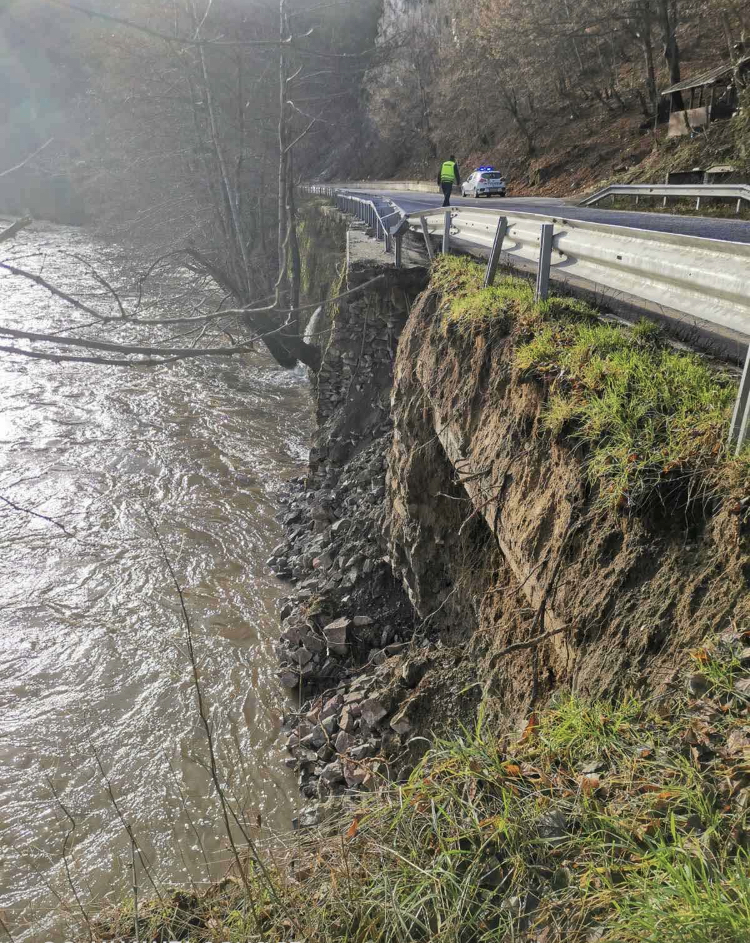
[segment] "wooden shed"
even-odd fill
[[[670,97],[669,137],[687,134],[694,130],[704,130],[711,121],[729,118],[736,111],[738,104],[738,92],[735,78],[737,74],[750,76],[750,56],[745,56],[735,64],[727,63],[715,67],[663,90],[661,95]],[[687,106],[681,109],[674,108],[675,98],[679,95]],[[686,97],[689,92],[689,104],[686,103]]]

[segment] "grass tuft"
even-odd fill
[[[441,309],[444,324],[474,331],[497,327],[511,334],[516,368],[548,385],[549,397],[543,420],[545,428],[555,436],[565,435],[585,446],[586,473],[591,484],[598,487],[602,503],[613,508],[635,512],[646,510],[654,501],[669,502],[672,509],[705,503],[710,497],[737,487],[745,489],[750,481],[750,451],[735,459],[726,449],[728,428],[736,393],[736,379],[710,368],[700,356],[676,350],[665,343],[658,325],[644,319],[631,329],[600,320],[596,310],[581,300],[555,297],[536,305],[528,281],[511,277],[488,289],[481,288],[483,267],[460,257],[442,257],[436,262],[433,283],[444,299]]]

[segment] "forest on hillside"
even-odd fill
[[[612,172],[634,167],[663,143],[666,86],[717,63],[737,63],[747,54],[748,12],[743,0],[561,0],[473,0],[359,0],[352,2],[309,0],[120,0],[105,4],[92,0],[12,0],[0,11],[0,79],[0,169],[24,166],[0,178],[0,210],[68,222],[89,222],[156,255],[180,252],[243,306],[279,291],[294,308],[299,302],[300,282],[295,193],[299,181],[419,175],[430,179],[446,152],[454,151],[464,163],[490,160],[504,167],[517,192],[547,186],[564,195]],[[309,352],[289,341],[273,352],[283,364],[311,358]]]
[[[639,162],[650,149],[662,143],[670,100],[660,94],[665,88],[722,63],[735,64],[747,55],[749,12],[742,0],[590,0],[551,2],[547,0],[479,0],[465,5],[443,0],[415,3],[397,2],[383,17],[385,39],[393,47],[388,67],[376,70],[368,84],[368,111],[396,167],[406,165],[430,178],[437,156],[448,147],[478,163],[494,161],[519,183],[538,185],[554,178],[557,187],[585,185],[608,165],[626,164],[629,150]],[[683,107],[679,95],[675,97],[674,107]],[[576,182],[575,169],[585,170]]]

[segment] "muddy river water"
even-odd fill
[[[119,803],[158,880],[199,886],[228,865],[228,852],[206,772],[206,743],[198,723],[178,601],[148,519],[152,517],[184,590],[213,728],[222,754],[225,780],[236,801],[262,841],[270,829],[288,829],[297,792],[277,740],[285,700],[275,680],[272,641],[277,631],[276,602],[284,590],[263,565],[280,536],[275,495],[280,481],[298,472],[304,460],[310,407],[304,377],[277,368],[261,353],[223,361],[194,360],[158,369],[127,369],[32,360],[0,353],[0,510],[0,916],[17,940],[66,940],[62,901],[73,898],[61,851],[70,826],[54,791],[76,823],[65,850],[71,878],[82,900],[94,911],[106,895],[124,894],[131,883],[129,841],[115,813],[95,757],[99,757]],[[96,295],[102,288],[83,279],[74,253],[114,268],[113,253],[80,231],[47,227],[0,247],[0,260],[13,260],[66,288]],[[33,330],[58,330],[73,321],[70,310],[35,285],[0,273],[0,323]],[[67,531],[29,513],[27,509],[55,520]]]

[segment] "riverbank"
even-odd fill
[[[501,737],[479,716],[474,726],[451,739],[432,743],[409,778],[344,804],[327,824],[308,831],[298,847],[277,856],[264,879],[252,868],[255,909],[237,880],[228,880],[198,895],[187,892],[171,897],[166,907],[150,904],[142,909],[142,937],[150,939],[253,940],[299,939],[327,943],[424,940],[559,943],[744,943],[750,930],[749,833],[750,783],[750,663],[747,633],[730,629],[693,653],[683,689],[667,699],[651,700],[627,697],[616,703],[563,695],[529,718],[520,736]],[[132,919],[121,912],[110,933],[132,939]]]
[[[668,941],[672,924],[688,939],[742,940],[750,929],[750,915],[733,904],[743,892],[748,774],[748,658],[745,626],[750,618],[748,460],[723,450],[735,383],[695,355],[675,351],[646,323],[633,331],[600,320],[596,311],[570,298],[536,305],[526,282],[510,277],[482,290],[482,268],[466,259],[441,258],[430,271],[356,262],[345,271],[345,287],[369,286],[315,328],[324,340],[322,369],[314,382],[316,426],[308,473],[285,496],[286,538],[268,562],[294,587],[281,606],[280,679],[301,701],[287,719],[287,749],[304,797],[296,842],[278,848],[264,869],[249,861],[251,896],[236,877],[176,904],[169,922],[144,907],[142,932],[188,935],[187,922],[206,939],[418,940]],[[132,935],[121,912],[119,935]]]
[[[426,277],[421,269],[397,276],[334,316],[330,345],[316,389],[317,431],[309,478],[290,506],[290,542],[271,563],[300,582],[283,609],[282,682],[291,689],[323,688],[292,723],[287,743],[306,798],[326,799],[387,775],[407,775],[427,740],[472,725],[482,689],[499,689],[492,710],[497,724],[520,723],[527,713],[561,688],[617,697],[630,686],[649,696],[675,683],[686,648],[748,610],[746,540],[734,506],[745,499],[749,462],[724,455],[723,444],[736,382],[663,343],[653,325],[643,324],[632,331],[599,321],[596,312],[577,301],[561,298],[536,307],[526,281],[507,278],[494,289],[481,290],[481,267],[464,259],[441,259],[434,268],[430,287],[404,317],[373,315],[397,295],[392,280],[410,278],[414,292]],[[357,359],[359,351],[377,351],[378,326],[389,337],[401,335],[398,353],[386,342],[379,371]],[[372,266],[350,269],[350,288],[376,277]],[[525,640],[549,635],[537,648]],[[305,814],[304,823],[318,820],[314,809]],[[675,524],[667,508],[683,518]]]

